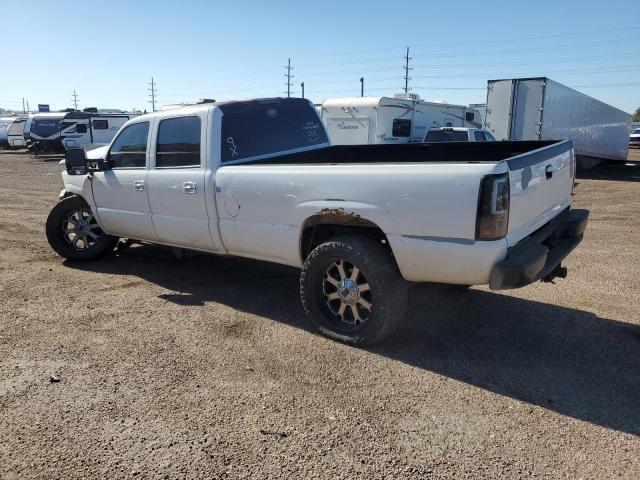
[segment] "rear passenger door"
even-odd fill
[[[209,220],[206,207],[205,195],[209,193],[205,184],[206,158],[203,146],[206,145],[207,113],[195,114],[159,119],[155,126],[156,134],[152,154],[154,161],[149,173],[148,189],[152,220],[160,242],[173,245],[215,251],[209,228]]]

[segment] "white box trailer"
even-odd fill
[[[487,103],[485,119],[485,128],[499,140],[540,140],[571,139],[574,143],[576,154],[580,156],[623,161],[627,159],[631,115],[607,104],[556,82],[546,77],[489,80],[487,87]]]
[[[328,132],[332,145],[387,144],[422,142],[427,131],[434,127],[470,127],[481,128],[480,115],[478,111],[463,105],[421,101],[416,95],[397,94],[395,98],[387,97],[353,97],[326,99],[319,108],[321,118]]]

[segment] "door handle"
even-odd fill
[[[554,165],[547,165],[546,170],[545,168],[546,179],[551,179],[555,170],[556,169],[552,166]]]
[[[197,184],[194,182],[188,181],[190,182],[184,182],[183,185],[183,189],[184,193],[191,194],[193,194],[197,192]]]
[[[138,180],[134,181],[134,189],[137,191],[144,191],[145,186],[145,182],[142,180]]]

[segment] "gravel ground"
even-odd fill
[[[424,286],[414,288],[406,327],[383,346],[365,350],[346,347],[309,332],[297,296],[297,271],[285,267],[246,260],[199,255],[178,260],[165,248],[137,246],[100,261],[79,265],[66,264],[50,250],[44,236],[44,221],[61,188],[60,165],[20,154],[0,153],[0,431],[0,479],[102,478],[567,478],[571,479],[640,478],[640,165],[602,166],[581,176],[574,205],[591,209],[591,222],[583,242],[567,261],[570,276],[554,285],[538,283],[513,292],[495,293],[478,286],[465,293]],[[60,382],[50,382],[53,371]]]

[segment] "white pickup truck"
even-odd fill
[[[305,100],[276,98],[192,106],[139,116],[126,123],[109,146],[88,152],[68,150],[60,202],[52,209],[45,226],[49,243],[58,254],[72,261],[91,260],[113,249],[119,238],[275,262],[301,268],[300,295],[306,315],[322,333],[353,345],[373,344],[393,331],[404,317],[409,282],[431,282],[462,285],[489,284],[492,289],[515,288],[567,274],[560,262],[581,241],[589,212],[570,209],[576,164],[571,141],[330,146],[323,126],[312,104]]]

